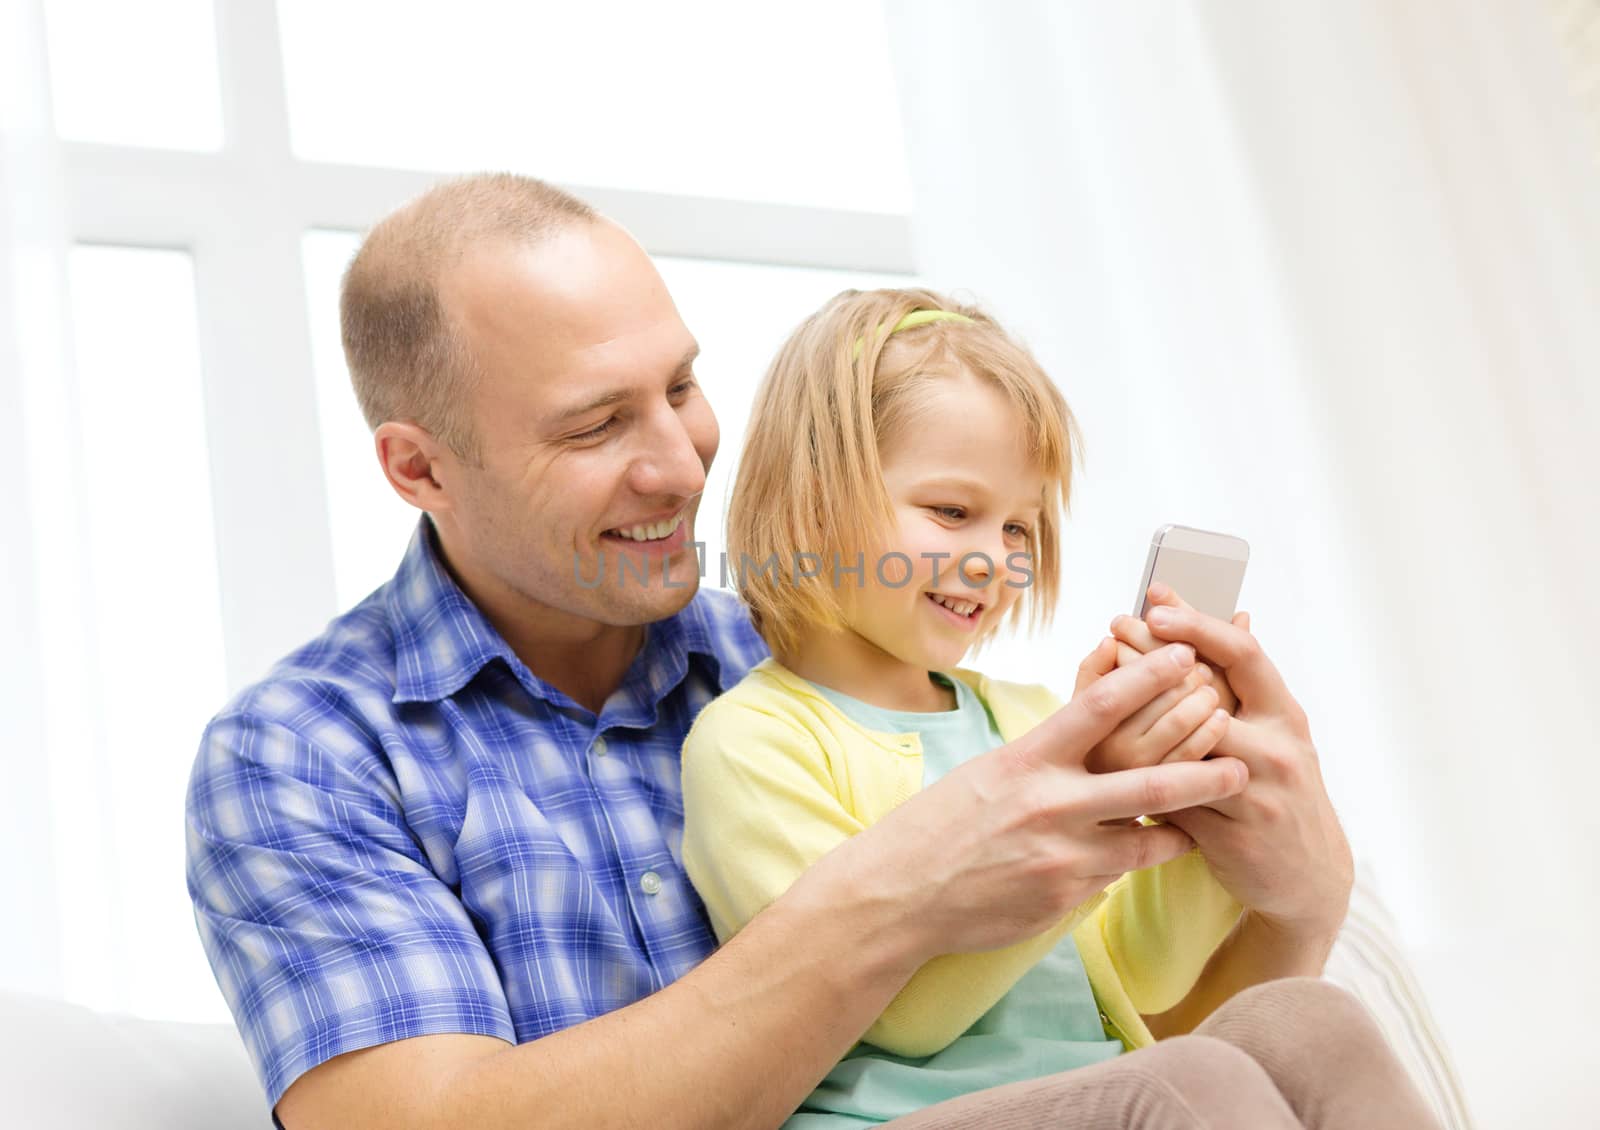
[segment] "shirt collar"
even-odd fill
[[[430,518],[422,516],[400,566],[389,585],[386,598],[395,634],[396,658],[395,703],[439,701],[456,693],[492,661],[501,658],[530,691],[565,702],[567,697],[532,674],[449,573],[439,553]],[[657,701],[680,682],[687,668],[687,655],[698,654],[710,660],[720,692],[728,689],[707,604],[700,596],[675,615],[649,625],[643,650],[629,671],[647,680],[650,700]]]
[[[396,657],[396,688],[393,699],[396,703],[442,700],[458,691],[491,661],[499,657],[510,663],[516,660],[508,645],[451,577],[438,552],[430,518],[422,516],[400,566],[388,587],[387,600],[395,635]]]

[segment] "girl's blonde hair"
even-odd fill
[[[1029,528],[1032,580],[1005,620],[1014,625],[1026,612],[1031,628],[1048,624],[1060,595],[1060,523],[1069,511],[1073,465],[1082,458],[1079,428],[1065,400],[1031,353],[983,311],[929,290],[909,288],[841,292],[803,322],[777,353],[758,392],[729,502],[727,546],[730,574],[757,627],[777,657],[792,653],[805,626],[841,630],[845,625],[836,583],[892,527],[893,511],[883,480],[880,452],[927,408],[934,383],[969,374],[998,388],[1018,412],[1029,454],[1046,479],[1039,520]],[[918,310],[954,311],[971,321],[938,320],[891,332],[904,316]],[[986,643],[1002,625],[988,624],[974,644]],[[875,563],[865,559],[865,583],[873,583]]]

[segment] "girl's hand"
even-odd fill
[[[1144,620],[1133,616],[1118,616],[1109,625],[1117,644],[1117,666],[1122,667],[1137,661],[1141,656],[1162,646],[1167,642],[1154,636]],[[1213,675],[1212,685],[1218,694],[1218,705],[1231,716],[1239,714],[1239,701],[1226,676],[1220,669],[1210,666],[1201,655],[1201,662]],[[1158,605],[1191,610],[1189,605],[1167,585],[1158,582],[1150,586],[1148,593],[1152,607]],[[1232,619],[1233,626],[1249,631],[1249,613],[1240,611]]]
[[[1117,725],[1112,732],[1090,749],[1084,759],[1085,768],[1094,774],[1156,765],[1166,761],[1203,760],[1227,731],[1228,718],[1217,714],[1218,697],[1211,685],[1215,677],[1207,665],[1198,662],[1182,681],[1159,695]],[[1120,666],[1117,639],[1105,638],[1079,667],[1072,700],[1077,702],[1091,685]],[[1135,654],[1132,663],[1138,663],[1143,656]]]

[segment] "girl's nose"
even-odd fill
[[[961,578],[969,588],[980,589],[986,587],[990,582],[994,569],[993,547],[983,546],[970,548],[958,563]]]

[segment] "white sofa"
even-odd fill
[[[58,1000],[12,993],[0,994],[0,1125],[23,1130],[271,1130],[272,1122],[240,1037],[231,1025],[160,1022],[98,1012]]]
[[[80,1006],[36,996],[0,993],[0,1125],[34,1130],[271,1130],[272,1122],[238,1034],[231,1026],[160,1022],[94,1012]],[[1369,877],[1363,872],[1353,895],[1350,914],[1325,974],[1363,999],[1448,1130],[1473,1130],[1458,1078],[1394,931],[1392,920],[1377,898]]]

